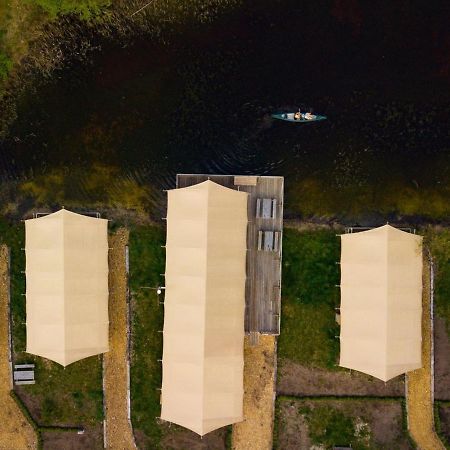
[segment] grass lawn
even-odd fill
[[[145,448],[154,449],[159,447],[163,431],[155,418],[160,416],[160,405],[161,365],[157,360],[162,358],[162,333],[157,332],[163,328],[163,306],[158,304],[156,291],[147,289],[140,289],[144,286],[156,286],[164,282],[164,278],[160,276],[164,271],[165,252],[161,247],[165,241],[164,229],[157,227],[137,227],[131,229],[129,242],[130,254],[130,287],[132,294],[132,349],[131,384],[132,422],[138,442]]]
[[[369,437],[368,431],[365,429],[361,436],[357,439],[355,447],[355,425],[351,417],[343,412],[324,405],[320,405],[313,409],[306,406],[302,407],[300,412],[305,415],[310,437],[312,442],[317,445],[324,445],[331,448],[336,443],[352,443],[354,448],[366,448],[365,444],[358,445],[361,438]]]
[[[444,318],[446,322],[448,331],[450,331],[450,229],[443,229],[437,230],[430,228],[425,231],[425,243],[429,246],[435,265],[435,288],[434,295],[435,309],[438,315]]]
[[[33,362],[36,366],[35,372],[36,384],[22,386],[15,391],[24,399],[37,423],[41,426],[72,426],[93,427],[101,424],[103,417],[102,403],[103,399],[102,383],[101,356],[90,357],[72,364],[65,368],[51,361],[30,355],[16,352],[16,362]]]
[[[201,440],[199,436],[178,425],[164,422],[160,424],[156,418],[160,416],[160,392],[162,377],[161,363],[163,342],[162,333],[157,332],[163,328],[164,307],[158,303],[156,291],[151,289],[141,289],[145,286],[153,288],[165,281],[161,275],[165,270],[165,249],[161,247],[165,242],[165,230],[161,227],[146,227],[131,227],[129,240],[130,258],[130,287],[132,294],[132,347],[131,384],[131,407],[133,428],[139,448],[153,450],[159,448],[231,448],[231,426],[209,434]]]
[[[21,386],[17,391],[29,408],[32,415],[39,425],[46,426],[62,425],[67,426],[93,426],[100,425],[103,418],[102,405],[102,397],[101,360],[99,356],[91,357],[75,363],[65,368],[51,361],[25,353],[26,339],[26,331],[25,322],[26,318],[25,297],[21,294],[25,293],[25,276],[22,272],[25,268],[25,252],[21,250],[24,246],[24,224],[20,222],[11,224],[5,221],[0,221],[0,241],[8,245],[11,252],[11,310],[13,322],[12,332],[13,336],[15,362],[34,362],[36,366],[35,370],[36,384]]]
[[[307,231],[297,231],[289,228],[284,230],[283,241],[283,271],[281,333],[278,343],[278,356],[309,366],[333,368],[337,358],[339,347],[339,342],[334,336],[338,334],[338,326],[335,321],[335,309],[339,301],[339,289],[335,287],[339,282],[339,267],[336,263],[340,257],[340,243],[335,231],[331,230]]]

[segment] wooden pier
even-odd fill
[[[257,341],[257,333],[278,335],[280,331],[281,293],[281,273],[282,247],[284,178],[272,176],[244,176],[222,175],[192,174],[177,174],[177,188],[186,187],[209,180],[232,189],[249,192],[248,213],[247,248],[247,264],[245,330],[252,337],[252,341]]]

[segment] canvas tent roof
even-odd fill
[[[340,366],[360,371],[385,381],[404,373],[421,367],[422,258],[422,237],[386,225],[369,231],[341,235],[341,328],[340,341],[341,345]]]
[[[243,420],[243,353],[246,263],[247,194],[224,187],[210,181],[206,181],[193,186],[169,191],[167,220],[165,313],[163,337],[163,373],[161,399],[162,406],[161,418],[185,427],[201,435],[221,427]]]
[[[108,351],[108,257],[107,220],[84,216],[63,209],[53,214],[25,221],[26,239],[26,272],[27,352],[45,357],[65,366],[83,358]]]

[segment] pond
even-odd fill
[[[444,17],[428,16],[404,2],[371,8],[352,2],[333,1],[301,5],[289,1],[247,2],[219,14],[214,21],[205,24],[190,22],[169,31],[167,40],[140,34],[131,39],[107,38],[93,33],[89,62],[80,63],[74,57],[67,67],[54,71],[51,77],[34,76],[33,86],[17,99],[17,116],[1,146],[0,169],[4,183],[18,181],[22,194],[36,205],[66,204],[138,207],[157,217],[165,200],[161,190],[173,187],[176,173],[190,172],[213,173],[273,174],[286,176],[288,217],[336,217],[351,220],[380,220],[399,215],[445,219],[450,210],[447,200],[450,179],[449,94],[450,69],[447,63],[450,47],[441,45],[443,35],[448,39]],[[310,108],[329,119],[306,125],[272,120],[271,113],[285,108]],[[429,39],[419,38],[428,32]]]

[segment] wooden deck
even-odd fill
[[[267,176],[244,176],[195,174],[177,174],[177,188],[187,187],[205,181],[209,179],[224,186],[249,193],[248,212],[247,263],[245,329],[247,333],[257,333],[278,335],[280,331],[282,239],[283,217],[283,192],[284,178]],[[268,201],[263,203],[263,199],[271,199],[270,206]],[[271,251],[266,248],[275,248]]]

